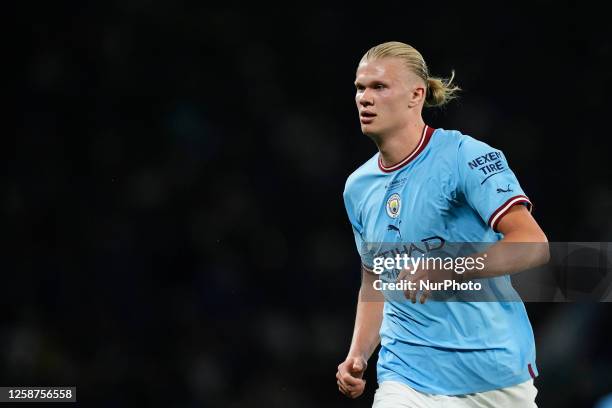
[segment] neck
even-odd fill
[[[413,152],[416,148],[422,136],[425,125],[424,121],[421,119],[417,121],[409,123],[404,127],[395,132],[376,138],[375,141],[380,152],[382,164],[387,167],[393,166],[401,161]]]

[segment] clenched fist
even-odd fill
[[[338,370],[336,375],[338,388],[343,394],[350,398],[357,398],[364,392],[366,382],[363,378],[363,375],[367,367],[367,361],[362,357],[347,357],[347,359],[338,366]]]

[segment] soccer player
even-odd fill
[[[421,109],[443,105],[456,96],[458,88],[452,84],[454,73],[449,80],[431,77],[422,55],[411,46],[396,41],[374,46],[362,57],[356,72],[356,101],[362,132],[375,142],[379,151],[347,178],[344,194],[345,205],[362,261],[362,285],[359,293],[354,332],[348,355],[336,373],[339,391],[353,399],[363,393],[365,385],[363,377],[369,358],[380,342],[377,370],[378,387],[374,400],[374,408],[431,407],[535,407],[536,389],[532,381],[537,375],[533,333],[523,302],[452,302],[436,301],[423,291],[417,301],[416,292],[408,292],[406,302],[389,302],[380,297],[374,299],[372,284],[379,276],[373,273],[372,257],[365,249],[368,243],[399,242],[425,243],[433,237],[439,242],[490,242],[485,269],[466,271],[462,276],[463,281],[488,281],[490,289],[510,286],[509,274],[548,262],[547,238],[531,214],[531,205],[502,152],[456,130],[434,129],[424,123]],[[530,257],[508,256],[502,243],[543,243]],[[421,269],[399,276],[414,281],[427,279],[429,271]]]

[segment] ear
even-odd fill
[[[425,97],[426,89],[424,85],[419,83],[414,86],[411,91],[410,96],[409,107],[413,108],[411,107],[417,106],[423,102]]]

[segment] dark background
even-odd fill
[[[5,39],[17,53],[3,59],[12,74],[4,77],[11,94],[5,160],[8,175],[1,200],[6,236],[0,339],[0,385],[76,385],[82,406],[369,407],[375,387],[374,357],[370,362],[367,394],[353,402],[337,393],[335,369],[348,353],[360,276],[359,261],[342,201],[343,182],[350,173],[375,153],[375,145],[360,133],[353,88],[356,65],[365,51],[380,42],[396,40],[412,44],[423,54],[433,76],[448,76],[453,68],[463,96],[443,110],[425,111],[426,122],[434,127],[458,129],[503,150],[535,207],[534,215],[551,241],[612,241],[612,187],[608,144],[611,48],[605,12],[579,2],[535,1],[524,7],[508,4],[411,3],[317,8],[307,3],[285,4],[282,9],[259,3],[248,10],[231,5],[132,0],[101,2],[22,2],[4,14],[17,28]],[[527,303],[538,348],[538,403],[543,407],[591,407],[600,396],[612,391],[611,305],[591,303]]]

